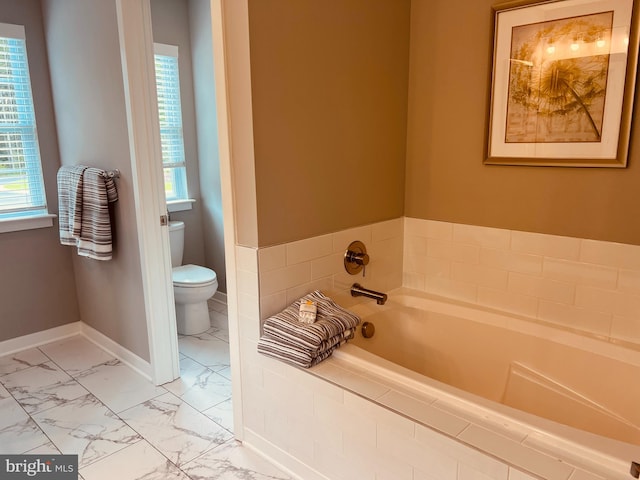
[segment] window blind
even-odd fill
[[[186,179],[186,166],[184,148],[180,94],[180,86],[178,64],[178,51],[177,47],[159,44],[155,44],[155,63],[156,81],[163,165],[165,176],[165,196],[168,201],[188,198]]]
[[[36,126],[23,27],[14,25],[0,24],[0,218],[6,218],[47,213],[47,208],[42,173]]]

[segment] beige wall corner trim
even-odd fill
[[[142,273],[145,311],[149,342],[151,378],[158,385],[171,381],[179,376],[179,366],[175,310],[171,270],[168,226],[160,226],[160,216],[166,213],[161,165],[160,140],[153,61],[153,46],[150,5],[149,0],[116,0],[117,13],[131,155],[136,217]]]

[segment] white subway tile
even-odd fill
[[[575,286],[571,283],[557,281],[541,277],[528,275],[515,272],[509,272],[508,290],[511,292],[547,300],[559,303],[573,304],[575,295]]]
[[[555,303],[541,300],[539,305],[538,316],[539,319],[554,323],[579,330],[606,336],[610,334],[612,319],[612,315],[607,313],[597,312],[590,309]]]
[[[383,427],[379,427],[378,438],[378,449],[382,451],[386,451],[400,461],[408,463],[421,472],[429,472],[435,479],[442,480],[456,480],[457,472],[457,461],[447,454],[446,445],[438,440],[427,443],[414,441],[415,440],[384,429]],[[437,434],[439,438],[446,438],[441,434]]]
[[[511,238],[511,251],[550,257],[568,260],[578,260],[580,249],[580,239],[576,238],[520,231],[512,231]]]
[[[238,292],[238,315],[243,315],[250,318],[259,318],[260,312],[260,303],[258,297],[254,295],[250,295],[243,292]]]
[[[429,238],[436,238],[446,240],[453,240],[453,230],[454,224],[447,222],[428,220],[424,220],[426,228],[424,232],[425,236]]]
[[[616,315],[634,318],[640,318],[640,296],[620,292],[611,290],[600,289],[595,287],[582,286],[578,286],[576,292],[576,306],[589,308],[595,310],[610,313]]]
[[[388,391],[388,387],[372,380],[363,375],[359,375],[355,373],[338,367],[329,363],[322,363],[315,366],[314,371],[315,374],[330,381],[334,382],[354,392],[361,394],[368,398],[376,399]]]
[[[413,468],[407,463],[397,461],[393,456],[389,455],[385,452],[378,451],[374,457],[375,479],[378,480],[415,480],[413,473]]]
[[[414,475],[413,480],[440,480],[440,476],[436,476],[436,473],[430,472],[424,472],[416,468],[414,468]]]
[[[417,421],[430,426],[449,435],[455,436],[470,424],[467,421],[439,409],[433,407],[429,404],[414,398],[395,391],[391,391],[378,398],[378,402]]]
[[[455,243],[439,239],[427,239],[427,256],[432,257],[467,263],[479,263],[480,247],[475,245],[470,245]]]
[[[236,265],[238,269],[258,273],[258,252],[255,248],[251,248],[239,246],[236,246]]]
[[[511,467],[509,467],[509,473],[508,480],[538,480],[537,478],[522,472]]]
[[[308,283],[311,279],[311,263],[307,262],[265,272],[261,275],[260,288],[261,295],[269,295],[279,291],[288,289],[303,283]]]
[[[237,270],[237,285],[238,291],[247,295],[258,298],[259,293],[258,284],[259,286],[258,276],[255,272],[251,272],[246,270]]]
[[[311,272],[313,280],[333,275],[341,272],[344,268],[344,254],[337,253],[311,260]]]
[[[481,265],[506,270],[510,272],[514,272],[530,274],[539,274],[542,272],[543,260],[542,256],[495,249],[483,248],[479,254],[479,261]]]
[[[478,298],[477,302],[482,305],[526,316],[535,317],[538,309],[538,299],[536,298],[511,292],[496,290],[480,286],[478,289]]]
[[[375,480],[375,472],[370,464],[365,463],[345,454],[336,454],[330,450],[328,450],[322,445],[316,442],[314,445],[315,451],[315,463],[314,467],[328,478],[338,480],[352,480],[357,478],[364,480]]]
[[[574,469],[568,465],[553,458],[531,449],[525,447],[518,443],[482,428],[475,426],[471,426],[457,437],[463,441],[503,460],[508,463],[514,464],[518,465],[535,474],[549,480],[563,480],[567,479]]]
[[[333,244],[331,235],[322,235],[301,240],[289,243],[285,245],[286,249],[286,261],[287,265],[293,265],[304,262],[310,261],[314,259],[333,254]]]
[[[640,294],[640,270],[627,270],[623,269],[618,271],[618,290],[634,294]]]
[[[392,238],[398,238],[402,239],[403,235],[403,221],[401,217],[396,219],[380,222],[372,225],[372,242],[377,242]]]
[[[570,477],[569,480],[605,480],[603,477],[597,476],[578,469],[576,469]]]
[[[616,269],[593,264],[545,258],[543,262],[543,277],[570,282],[574,282],[578,285],[587,285],[605,288],[616,288],[618,273]]]
[[[507,271],[479,265],[465,263],[451,262],[451,278],[454,280],[469,283],[501,290],[507,290],[508,275]]]
[[[311,417],[314,413],[314,399],[312,391],[299,388],[298,383],[292,382],[290,376],[284,377],[268,370],[264,370],[263,384],[265,392],[277,401],[278,407],[287,412],[295,412],[299,415]]]
[[[426,279],[424,274],[406,272],[406,270],[403,274],[402,285],[404,287],[421,291],[426,291]]]
[[[259,249],[258,254],[258,263],[261,273],[276,269],[284,268],[286,265],[286,245],[278,245],[276,246],[268,247]]]
[[[286,291],[281,291],[271,295],[262,295],[260,298],[260,316],[261,320],[265,320],[271,316],[274,315],[284,309],[288,306],[286,294]]]
[[[471,244],[489,248],[500,249],[508,249],[510,245],[511,234],[510,230],[472,225],[453,224],[453,241],[457,243]]]
[[[379,427],[381,424],[386,429],[408,437],[414,437],[415,423],[404,416],[399,415],[393,411],[370,401],[359,396],[345,392],[344,402],[350,409],[359,411],[373,419]]]
[[[444,222],[429,220],[416,219],[407,217],[405,220],[405,235],[410,236],[418,236],[428,238],[437,238],[445,240],[451,240],[453,237],[453,224],[448,222]]]
[[[478,470],[474,468],[463,463],[460,463],[458,473],[458,480],[508,480],[508,469],[506,465],[500,464],[502,468],[499,472],[486,473]]]
[[[443,258],[409,256],[405,264],[405,271],[419,273],[429,276],[436,276],[449,278],[451,273],[451,261]]]
[[[612,267],[640,270],[640,246],[592,240],[582,239],[580,254],[580,261],[588,263],[592,263]]]
[[[632,318],[619,316],[614,316],[612,321],[611,330],[611,337],[617,339],[638,344],[640,345],[640,321],[637,316]]]
[[[286,290],[287,305],[291,304],[302,297],[316,290],[319,290],[325,292],[331,290],[333,285],[331,277],[327,277],[296,286]]]
[[[426,227],[426,220],[416,218],[408,217],[404,217],[404,233],[405,237],[414,236],[427,236],[422,234],[423,231]]]
[[[409,236],[404,239],[404,254],[414,256],[427,256],[427,238],[418,236]]]
[[[289,436],[288,452],[299,460],[308,465],[313,464],[315,451],[314,446],[314,440],[308,433],[314,431],[314,425],[313,418],[303,418],[293,422],[289,429]]]
[[[372,238],[372,227],[368,225],[345,230],[332,234],[333,244],[333,253],[342,253],[344,254],[348,247],[352,242],[357,240],[363,242],[366,246],[370,245]]]
[[[457,406],[453,405],[449,402],[437,401],[433,403],[434,407],[451,413],[454,415],[493,431],[499,431],[502,435],[519,442],[523,441],[527,436],[529,430],[514,423],[506,424],[499,418],[495,418],[491,416],[485,416],[480,418],[475,414],[468,411],[467,407]]]

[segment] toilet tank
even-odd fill
[[[184,238],[185,224],[181,221],[170,221],[169,224],[170,246],[171,254],[171,262],[172,268],[182,265],[184,246]]]

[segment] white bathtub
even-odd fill
[[[571,460],[580,459],[599,467],[594,471],[608,478],[632,478],[629,473],[632,460],[640,463],[640,350],[632,345],[621,345],[559,329],[528,319],[515,317],[462,304],[448,302],[406,289],[398,289],[390,294],[384,307],[367,300],[348,308],[375,326],[375,335],[367,340],[360,331],[355,339],[334,353],[336,360],[425,395],[443,410],[457,412],[481,425],[491,421],[494,430],[504,427],[506,436],[515,428],[529,432],[535,448]]]

